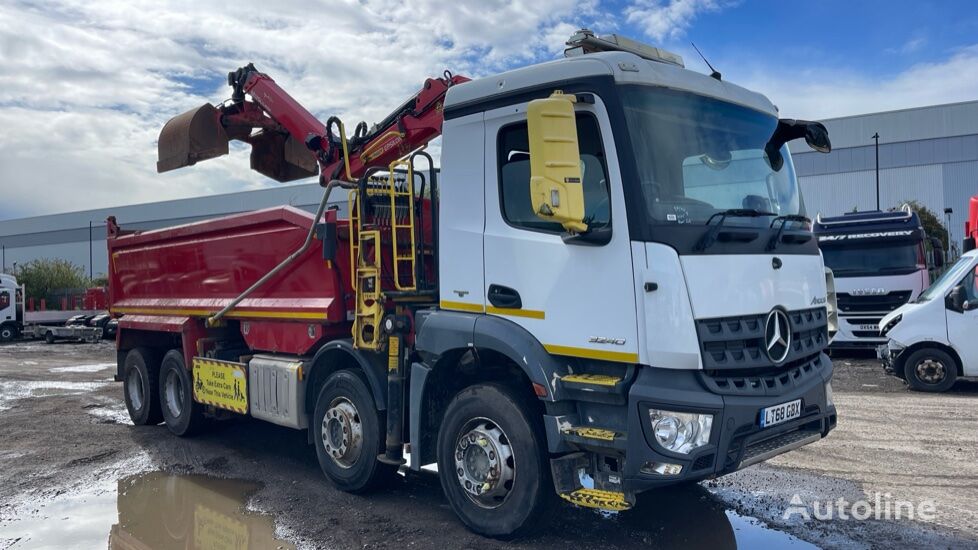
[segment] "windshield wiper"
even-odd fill
[[[776,223],[780,221],[781,224],[777,233],[769,242],[766,248],[767,251],[771,251],[776,250],[777,246],[780,244],[783,233],[788,223],[788,222],[811,223],[811,221],[808,217],[801,215],[779,215],[770,223],[770,228],[773,228]],[[808,242],[806,240],[801,242]]]
[[[709,225],[714,218],[719,217],[719,221],[706,233],[703,236],[693,249],[699,251],[704,251],[715,243],[721,228],[725,220],[729,217],[744,217],[779,216],[776,213],[751,209],[729,209],[715,213],[708,218],[705,225]]]

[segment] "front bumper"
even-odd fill
[[[886,338],[881,336],[875,324],[884,314],[871,314],[852,316],[840,316],[838,332],[834,336],[829,347],[834,350],[843,349],[873,349],[886,343]]]
[[[823,352],[804,365],[766,376],[719,378],[710,377],[701,371],[685,371],[643,367],[629,391],[628,438],[623,471],[625,493],[633,493],[685,481],[694,481],[723,475],[819,440],[837,425],[836,407],[827,403],[825,385],[832,377],[832,363]],[[715,414],[709,444],[694,450],[688,455],[669,452],[655,443],[648,414],[650,408]],[[786,423],[764,428],[759,426],[759,414],[763,408],[795,400],[802,399],[802,416]],[[652,463],[680,464],[682,468],[678,475],[652,474],[646,466]]]
[[[902,377],[902,366],[901,359],[902,354],[905,349],[903,346],[896,344],[893,340],[889,340],[887,343],[876,348],[877,357],[880,361],[885,373],[893,376]]]

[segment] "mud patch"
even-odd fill
[[[80,382],[58,381],[0,381],[0,411],[10,409],[14,401],[37,397],[78,395],[102,388],[108,382]]]
[[[9,518],[0,519],[0,547],[28,548],[97,548],[138,547],[159,549],[180,548],[248,548],[295,549],[293,544],[276,538],[273,517],[247,510],[245,505],[250,495],[260,488],[258,483],[193,475],[178,475],[159,472],[150,472],[116,481],[104,482],[92,489],[65,495]]]
[[[100,363],[96,364],[89,364],[50,368],[49,371],[53,373],[87,373],[98,372],[112,368],[116,368],[116,363]]]

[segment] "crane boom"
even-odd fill
[[[250,64],[228,74],[228,81],[233,90],[230,101],[217,106],[207,104],[171,119],[160,133],[158,171],[163,172],[192,165],[199,161],[227,154],[229,141],[238,140],[252,145],[251,168],[282,183],[319,174],[321,184],[337,178],[354,181],[372,167],[386,168],[390,163],[422,147],[440,134],[443,120],[442,106],[447,89],[470,79],[447,72],[441,77],[426,79],[421,89],[381,122],[369,130],[364,122],[357,125],[353,136],[347,137],[342,122],[333,116],[324,124],[268,76]]]

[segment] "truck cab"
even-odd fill
[[[978,251],[972,250],[964,254],[915,300],[884,316],[878,326],[887,342],[876,350],[887,373],[904,379],[912,389],[919,391],[938,392],[949,390],[960,377],[978,377],[978,284],[975,273],[978,268]]]
[[[21,299],[19,295],[21,290],[16,278],[12,275],[6,274],[0,274],[0,342],[7,342],[16,338],[21,331],[23,322],[21,309],[19,305]]]
[[[833,348],[873,349],[887,341],[879,332],[878,325],[882,317],[918,297],[930,285],[930,272],[924,243],[926,236],[918,215],[905,204],[900,210],[893,212],[870,211],[849,213],[836,217],[817,217],[814,231],[826,265],[834,273],[839,313],[839,331],[832,343]]]

